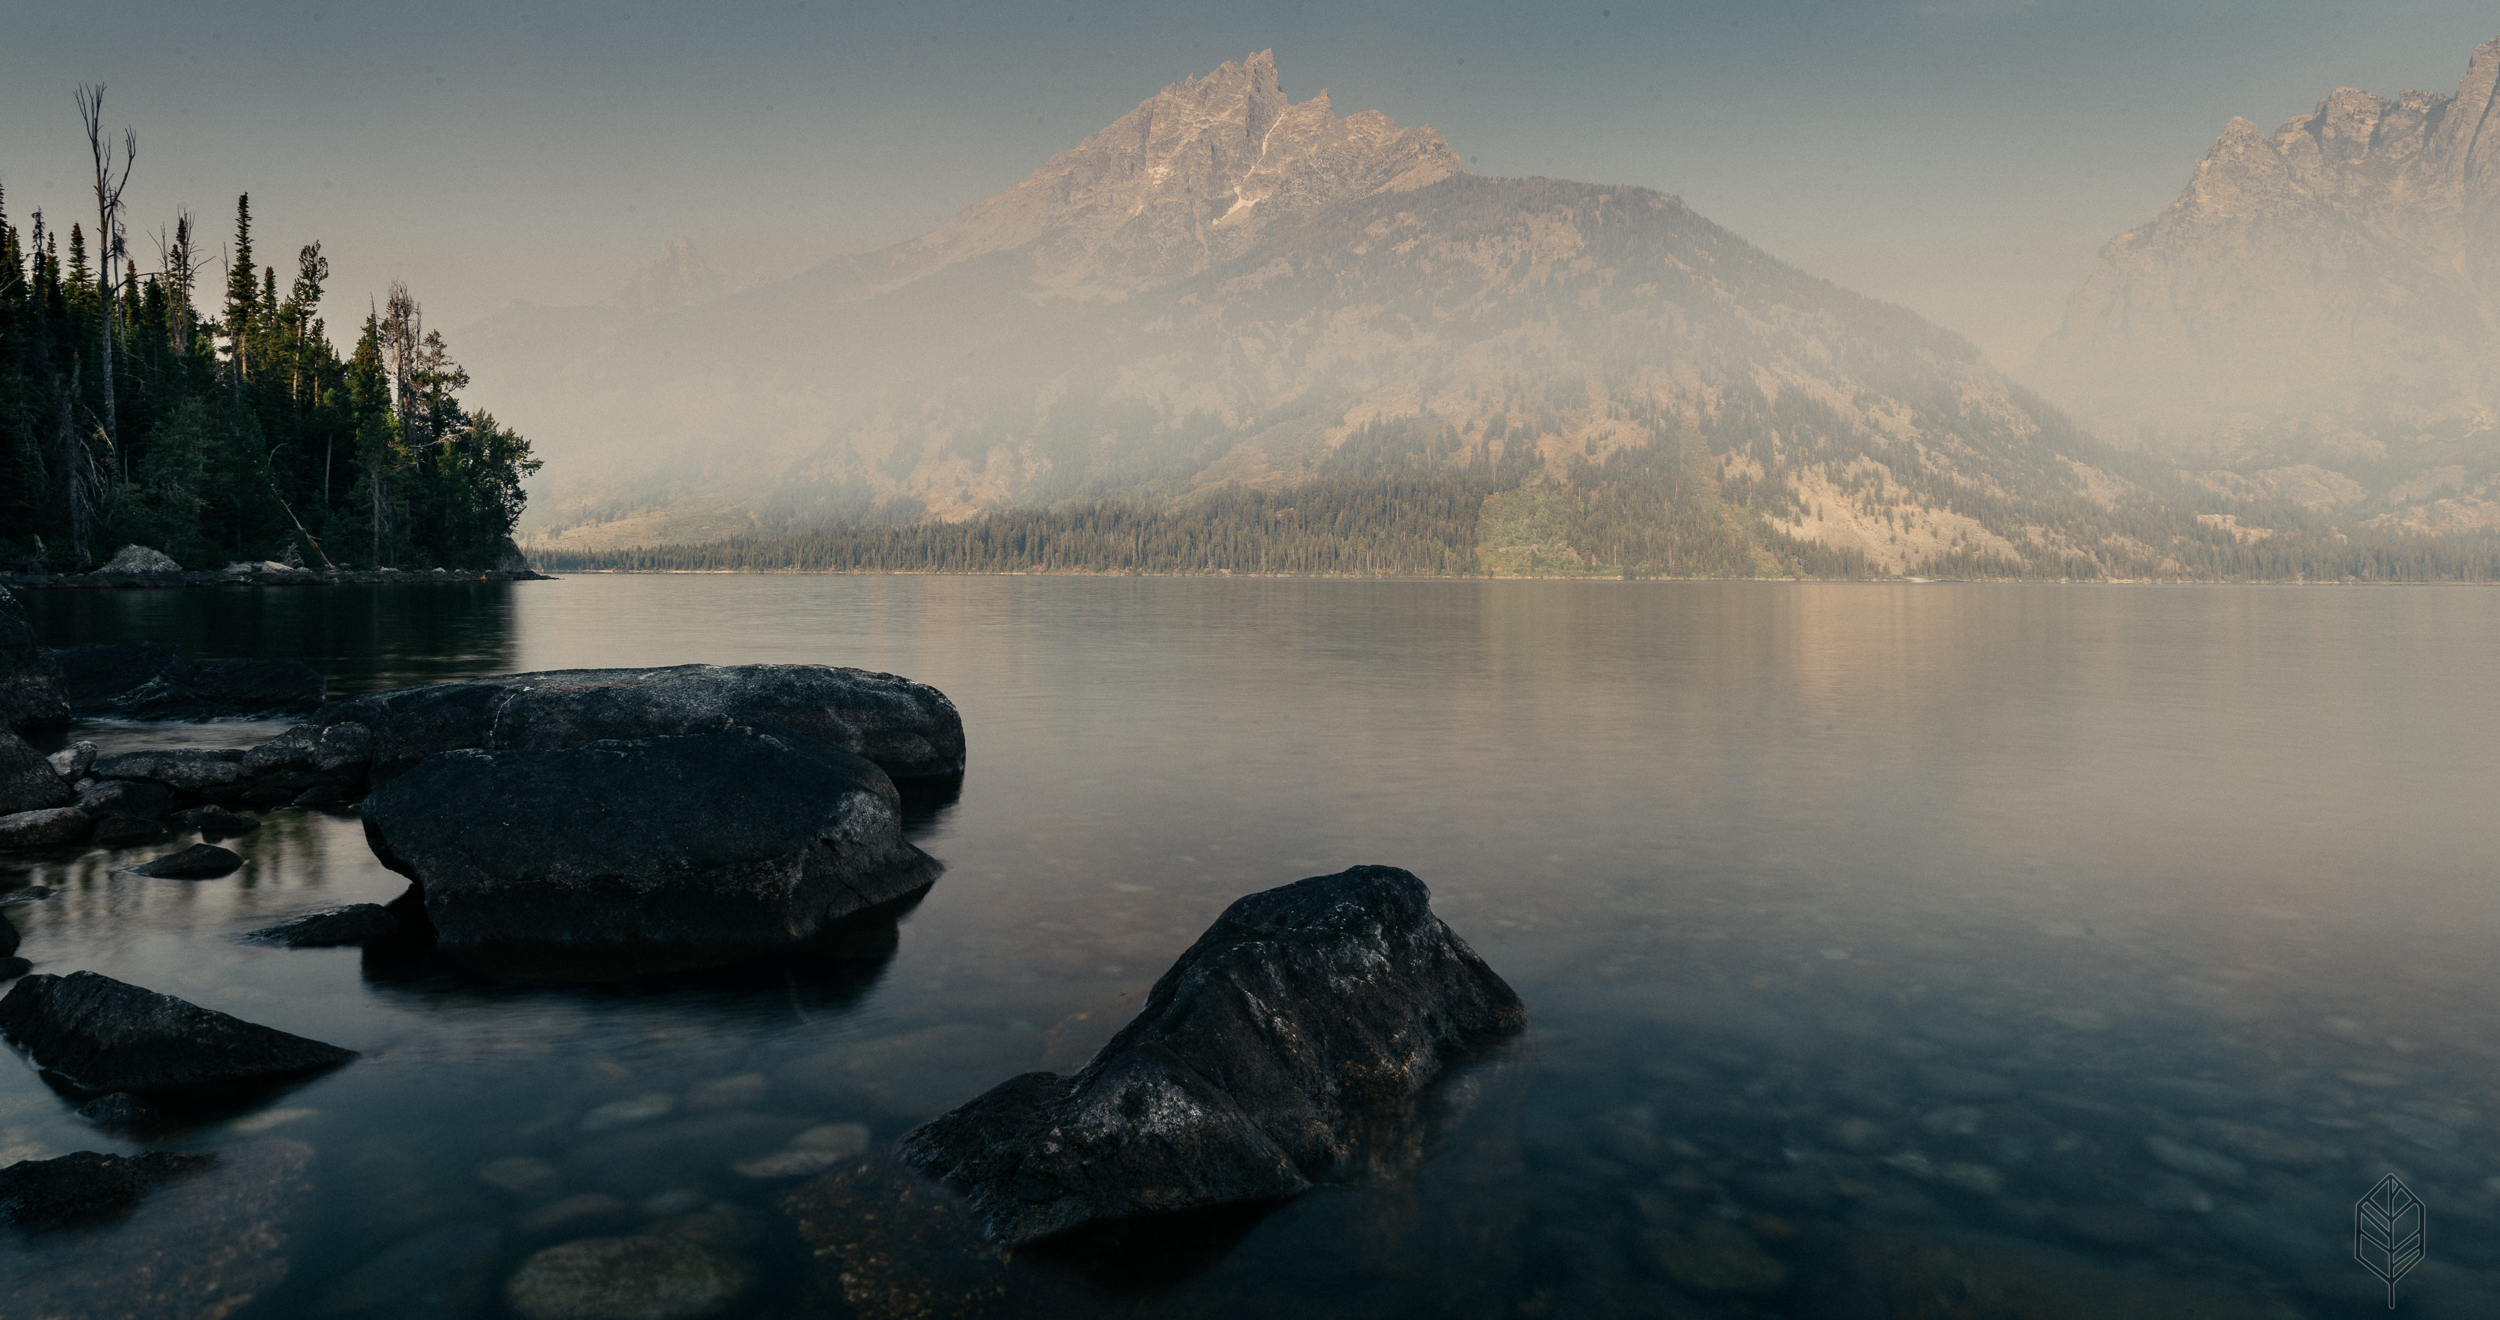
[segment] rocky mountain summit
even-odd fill
[[[2387,524],[2434,530],[2500,526],[2500,160],[2500,38],[2477,48],[2453,97],[2408,90],[2393,100],[2343,87],[2269,135],[2243,118],[2228,123],[2176,202],[2151,223],[2110,242],[2026,376],[2106,437],[2178,460],[2215,490],[2379,516]]]

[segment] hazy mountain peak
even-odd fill
[[[660,258],[636,273],[608,297],[608,304],[638,315],[651,315],[708,302],[728,291],[725,282],[707,264],[688,238],[681,236],[668,241]]]
[[[1429,126],[1402,127],[1378,110],[1337,118],[1326,92],[1296,105],[1287,101],[1270,51],[1170,85],[1009,189],[959,213],[930,234],[894,249],[885,259],[891,274],[910,279],[946,265],[995,252],[1028,250],[1041,288],[1067,293],[1126,292],[1186,276],[1239,252],[1249,232],[1278,217],[1379,193],[1414,189],[1464,171],[1456,152]]]

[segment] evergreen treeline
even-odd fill
[[[157,239],[157,269],[145,271],[130,249],[118,198],[136,138],[117,154],[99,132],[101,88],[80,93],[97,159],[97,220],[62,227],[38,210],[21,230],[0,198],[0,562],[27,571],[81,571],[130,542],[156,548],[192,569],[268,558],[320,567],[489,568],[505,555],[524,500],[520,482],[539,466],[522,437],[456,398],[468,380],[403,284],[365,318],[352,350],[342,359],[319,312],[330,270],[318,241],[301,247],[285,285],[275,267],[258,265],[248,195],[238,200],[223,289],[201,288],[211,265],[185,212]]]

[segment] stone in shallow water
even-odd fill
[[[185,826],[202,834],[203,838],[233,837],[255,830],[261,825],[257,819],[216,805],[207,805],[182,812],[179,819]]]
[[[749,1107],[761,1102],[769,1091],[769,1080],[760,1072],[716,1079],[696,1086],[687,1095],[684,1108],[694,1113]]]
[[[2144,1144],[2158,1162],[2189,1177],[2234,1184],[2244,1181],[2247,1169],[2239,1161],[2204,1149],[2155,1135],[2147,1135]]]
[[[1667,1277],[1685,1288],[1708,1293],[1751,1294],[1776,1292],[1787,1284],[1788,1268],[1761,1248],[1751,1235],[1732,1224],[1704,1223],[1689,1236],[1657,1235],[1649,1243],[1650,1258]]]
[[[47,974],[23,977],[0,1002],[0,1029],[23,1046],[38,1064],[90,1089],[146,1094],[200,1088],[257,1087],[338,1066],[356,1057],[354,1052],[248,1022],[84,970],[65,977]]]
[[[541,1191],[554,1186],[561,1177],[553,1163],[536,1157],[514,1156],[493,1161],[478,1169],[478,1177],[489,1185],[512,1193],[526,1194]]]
[[[0,848],[34,848],[76,843],[87,837],[95,822],[87,813],[74,807],[55,807],[0,816]]]
[[[130,1157],[83,1151],[48,1160],[19,1162],[0,1170],[0,1221],[29,1232],[51,1231],[109,1219],[134,1207],[150,1192],[164,1184],[205,1171],[216,1163],[213,1155],[153,1151]]]
[[[584,1193],[561,1199],[536,1209],[521,1218],[517,1226],[523,1234],[534,1237],[594,1231],[602,1227],[618,1227],[633,1217],[633,1207],[618,1197],[600,1193]]]
[[[747,1286],[751,1275],[742,1264],[721,1257],[683,1238],[651,1236],[590,1238],[549,1248],[532,1255],[505,1284],[506,1307],[522,1320],[688,1320],[721,1314]]]
[[[409,930],[391,910],[379,904],[358,904],[313,914],[250,933],[249,939],[300,948],[333,947],[383,942],[408,936]]]
[[[606,1103],[593,1109],[579,1121],[578,1128],[585,1133],[597,1132],[665,1117],[676,1108],[676,1098],[666,1093],[650,1093],[638,1097]]]
[[[73,1229],[37,1241],[38,1249],[0,1262],[9,1277],[0,1305],[12,1320],[84,1320],[92,1316],[121,1320],[195,1320],[236,1315],[277,1285],[289,1272],[290,1221],[312,1189],[307,1174],[314,1152],[300,1143],[273,1140],[234,1146],[218,1153],[216,1167],[158,1188],[124,1218],[90,1229]]]
[[[1477,1047],[1525,1027],[1526,1013],[1516,994],[1432,912],[1424,883],[1395,867],[1365,866],[1251,895],[1235,902],[1155,985],[1138,1016],[1073,1077],[1029,1072],[914,1130],[898,1146],[903,1160],[968,1196],[993,1240],[1013,1246],[1105,1221],[1297,1195],[1322,1178],[1351,1177],[1408,1142],[1420,1127],[1416,1096],[1443,1071],[1444,1055]]]
[[[159,841],[169,836],[170,831],[158,821],[127,815],[110,815],[97,822],[89,841],[100,847],[115,848]]]
[[[1861,1311],[1902,1320],[1950,1320],[1982,1316],[1997,1320],[2109,1320],[2113,1317],[2160,1317],[2164,1320],[2267,1320],[2282,1314],[2263,1299],[2222,1283],[2107,1269],[2064,1253],[2007,1242],[1963,1241],[1898,1234],[1862,1234],[1848,1240],[1848,1262],[1872,1304]]]
[[[241,867],[243,858],[232,851],[216,845],[202,843],[127,869],[134,874],[158,878],[191,879],[213,879],[229,874]]]

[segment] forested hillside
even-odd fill
[[[364,318],[351,350],[342,358],[320,313],[329,271],[319,241],[302,245],[283,284],[278,266],[258,264],[248,196],[238,199],[232,237],[219,264],[185,212],[155,236],[156,266],[144,269],[118,202],[135,138],[120,150],[92,131],[98,163],[95,211],[66,225],[38,210],[19,226],[0,197],[0,564],[26,571],[79,571],[132,542],[163,551],[190,569],[265,559],[337,567],[486,568],[513,555],[508,538],[523,509],[522,481],[539,467],[523,438],[457,398],[469,379],[403,285]]]

